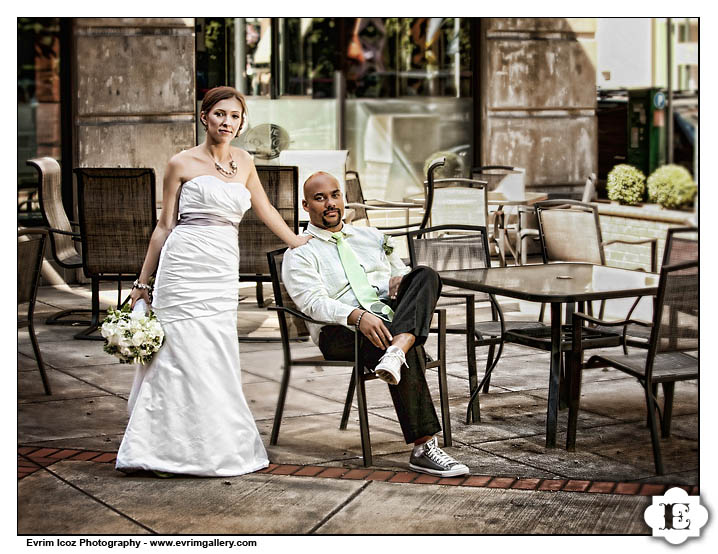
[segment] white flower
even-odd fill
[[[139,330],[133,334],[132,339],[132,345],[136,347],[140,347],[146,340],[147,338],[144,332],[140,330]]]

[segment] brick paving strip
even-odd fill
[[[268,467],[255,473],[302,477],[327,478],[350,480],[377,481],[393,483],[432,484],[455,486],[554,492],[560,491],[582,493],[652,496],[660,495],[673,486],[683,489],[690,495],[699,495],[698,486],[627,482],[620,482],[560,479],[520,478],[476,475],[442,478],[410,471],[400,471],[348,468],[333,466],[282,464],[270,464]],[[86,451],[25,446],[18,446],[18,479],[22,479],[42,468],[64,460],[85,461],[100,463],[114,463],[117,452]]]

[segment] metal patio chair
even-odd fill
[[[539,202],[535,205],[539,229],[539,235],[544,263],[559,261],[589,262],[598,265],[606,265],[605,247],[614,244],[648,245],[650,249],[650,266],[648,270],[654,273],[657,271],[657,239],[639,239],[635,240],[621,239],[603,241],[597,207],[593,204],[563,199]],[[601,301],[599,318],[603,317],[606,301]],[[589,314],[593,306],[589,305]],[[645,270],[645,267],[636,269]]]
[[[91,279],[92,299],[92,317],[89,327],[74,336],[78,340],[104,340],[101,336],[93,334],[101,323],[100,318],[99,285],[101,280],[117,281],[118,289],[117,306],[121,305],[122,282],[136,279],[141,270],[152,233],[156,224],[155,185],[155,174],[152,168],[77,168],[73,170],[77,177],[78,193],[78,208],[82,249],[83,271],[86,277]]]
[[[80,234],[75,230],[79,227],[78,223],[71,222],[68,218],[63,205],[61,186],[61,168],[58,162],[50,157],[41,157],[27,160],[26,164],[38,170],[39,182],[39,202],[42,215],[49,234],[52,258],[61,268],[74,270],[82,268],[82,257],[76,246],[80,241]],[[75,308],[58,311],[45,320],[46,325],[90,325],[90,319],[77,319],[76,314],[91,314],[91,308]],[[76,318],[66,319],[73,316]]]
[[[42,264],[47,231],[39,229],[18,230],[17,261],[17,305],[27,303],[28,307],[26,315],[18,317],[18,329],[27,327],[36,360],[46,395],[51,395],[51,389],[37,339],[34,326],[34,311]]]
[[[661,475],[664,471],[655,413],[659,412],[662,437],[670,437],[670,431],[675,381],[699,379],[698,358],[687,352],[697,352],[699,333],[699,311],[698,294],[699,290],[698,259],[662,266],[648,348],[624,356],[595,355],[582,365],[583,347],[581,332],[584,322],[597,325],[624,326],[631,321],[604,322],[582,313],[574,313],[573,356],[567,439],[567,449],[574,450],[581,391],[581,376],[584,369],[609,366],[635,377],[644,388],[656,472]],[[664,398],[662,415],[657,400],[657,386],[660,382],[663,388]]]
[[[503,350],[505,332],[509,329],[533,327],[543,327],[542,323],[521,321],[506,321],[500,306],[493,295],[466,291],[458,288],[444,286],[441,297],[462,299],[465,304],[465,323],[447,325],[446,334],[465,334],[470,392],[470,396],[479,387],[484,386],[500,358]],[[412,268],[421,265],[431,267],[437,271],[482,269],[491,267],[487,232],[484,226],[454,225],[441,225],[415,231],[408,234],[409,249]],[[488,346],[486,368],[482,382],[478,383],[476,355],[476,348]],[[491,320],[476,322],[475,305],[477,301],[490,301],[492,315]],[[480,421],[480,410],[478,394],[467,412],[467,423]]]
[[[238,235],[240,254],[239,280],[243,282],[250,281],[256,282],[256,297],[258,307],[266,307],[262,284],[271,282],[271,277],[268,270],[266,253],[279,248],[285,244],[271,232],[257,216],[252,209],[242,217]],[[290,229],[297,234],[299,225],[298,218],[298,168],[294,166],[285,166],[257,165],[257,173],[270,202],[278,211]],[[264,340],[260,338],[251,339],[241,336],[240,340]]]
[[[292,366],[345,366],[353,368],[349,384],[343,413],[339,428],[345,431],[356,390],[363,459],[365,467],[372,465],[372,455],[369,431],[365,386],[365,382],[376,378],[375,374],[363,365],[360,346],[363,335],[356,333],[355,341],[355,355],[353,360],[342,361],[326,360],[321,355],[313,357],[295,358],[292,353],[291,344],[296,338],[310,337],[306,322],[321,324],[297,310],[296,306],[287,292],[281,278],[281,266],[286,247],[267,253],[275,299],[275,306],[269,308],[277,312],[282,343],[283,355],[283,372],[270,441],[270,445],[276,445],[278,438],[291,372]],[[429,360],[423,347],[417,347],[417,353],[420,363],[424,362],[424,370],[435,367],[438,371],[442,423],[444,442],[444,446],[452,446],[446,368],[446,311],[438,308],[439,331],[438,354],[435,360]]]
[[[379,229],[388,234],[406,230],[416,225],[411,224],[411,210],[423,209],[424,205],[410,202],[397,202],[381,200],[366,200],[364,197],[358,172],[351,170],[346,173],[345,183],[346,209],[345,223],[354,224],[363,220],[368,225]],[[405,223],[391,226],[383,225],[377,225],[372,222],[372,211],[376,218],[380,215],[386,217],[399,213],[404,213]]]
[[[664,249],[661,267],[698,259],[698,229],[694,227],[677,227],[668,229]],[[648,349],[651,330],[651,324],[635,319],[633,315],[640,298],[634,302],[625,319],[634,321],[623,327],[623,346],[624,354],[628,354],[628,346]],[[599,325],[598,329],[606,328]]]
[[[637,240],[616,240],[604,242],[602,238],[597,207],[594,205],[567,199],[541,201],[535,204],[544,263],[557,262],[585,262],[600,265],[606,265],[604,247],[615,243],[638,244],[648,244],[650,248],[651,264],[650,269],[655,273],[657,239]],[[547,351],[551,351],[550,329],[546,327],[535,329],[521,329],[511,330],[506,333],[506,341]],[[590,336],[584,336],[584,348],[598,348],[623,345],[623,334],[617,328],[605,327],[593,327]],[[562,406],[564,408],[570,376],[566,372],[566,363],[562,370]],[[566,313],[566,334],[571,329],[571,315],[574,310],[573,305],[567,305],[565,309]],[[566,357],[570,347],[570,341],[567,334],[561,349]],[[599,319],[603,317],[605,301],[601,301]],[[541,305],[539,321],[543,321],[545,305]],[[588,302],[587,308],[588,314],[593,314],[592,302]],[[583,310],[583,306],[579,306],[579,311]]]

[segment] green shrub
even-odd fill
[[[618,164],[609,173],[607,179],[607,188],[608,198],[619,202],[622,204],[633,205],[637,204],[643,200],[646,183],[646,179],[644,173],[633,166],[626,164]]]
[[[655,202],[665,208],[679,208],[691,204],[697,192],[697,186],[693,180],[688,170],[681,166],[673,164],[668,164],[657,168],[649,177],[647,182],[648,186],[648,194],[650,201]]]
[[[445,164],[437,168],[434,173],[434,179],[443,178],[460,177],[464,175],[464,166],[460,156],[453,152],[440,151],[435,153],[425,160],[423,171],[425,179],[427,176],[429,167],[432,165],[432,162],[441,157],[445,157]]]

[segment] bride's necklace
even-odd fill
[[[230,170],[228,171],[223,168],[218,161],[216,161],[209,152],[208,153],[214,162],[215,169],[221,174],[227,177],[233,177],[237,172],[237,166],[236,162],[232,159],[231,152],[230,155],[230,159],[229,164]]]

